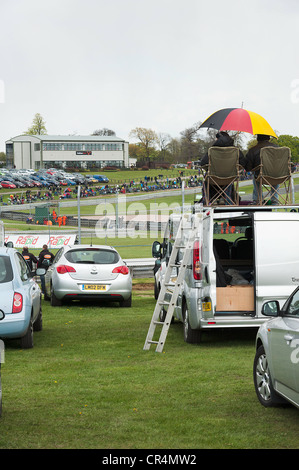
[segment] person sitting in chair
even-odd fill
[[[216,140],[212,146],[215,147],[234,147],[234,141],[232,137],[230,137],[228,133],[224,131],[221,131],[216,134]],[[209,164],[209,157],[207,152],[200,162],[200,166],[204,168]],[[239,164],[245,168],[246,161],[244,155],[239,148]],[[228,197],[226,203],[229,204],[229,200],[232,196],[233,185],[230,185],[226,192]],[[210,199],[214,197],[218,192],[216,188],[210,185]],[[205,197],[206,189],[203,184],[203,201],[205,204]]]
[[[262,148],[271,146],[272,147],[279,147],[274,143],[270,141],[270,135],[257,134],[257,144],[248,150],[245,161],[245,167],[246,171],[251,171],[260,165],[261,160],[260,159],[260,152]],[[260,199],[261,193],[260,195],[261,188],[258,187],[256,180],[259,174],[259,170],[255,170],[253,176],[253,203],[257,204]],[[274,191],[278,189],[279,185],[274,186],[275,190],[271,187],[271,192],[272,196],[271,200],[272,204],[278,204],[278,200],[277,193]]]

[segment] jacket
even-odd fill
[[[32,272],[33,268],[33,263],[38,263],[38,261],[36,257],[31,253],[28,252],[28,251],[24,251],[23,250],[22,255],[28,264]]]
[[[49,250],[42,250],[39,255],[38,263],[37,266],[38,268],[42,267],[46,269],[47,269],[54,258],[55,257],[53,253],[49,252]]]
[[[277,147],[277,145],[273,143],[272,143],[268,140],[264,140],[266,141],[261,141],[259,142],[247,152],[246,158],[245,161],[245,167],[246,171],[251,171],[255,168],[260,165],[260,150],[265,147]],[[256,177],[259,173],[259,170],[255,171],[255,173]]]

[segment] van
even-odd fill
[[[293,206],[285,206],[280,209],[268,207],[255,208],[229,207],[203,208],[200,231],[201,235],[195,238],[174,312],[174,318],[184,323],[184,340],[190,343],[200,343],[202,331],[220,328],[258,328],[266,319],[261,313],[263,303],[274,299],[278,300],[281,306],[299,283],[299,214]],[[154,241],[152,252],[153,256],[160,259],[161,266],[167,263],[173,242],[173,234],[169,238],[170,228],[178,225],[171,214],[162,244]],[[172,273],[172,281],[175,282],[179,267]],[[183,258],[179,251],[177,259]]]

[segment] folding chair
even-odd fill
[[[204,179],[204,184],[206,203],[208,205],[213,205],[218,199],[223,198],[227,205],[239,205],[239,196],[238,192],[240,168],[239,161],[239,149],[235,147],[211,147],[208,152],[209,161]]]
[[[260,165],[251,171],[259,170],[259,174],[256,179],[258,194],[259,205],[265,205],[271,201],[276,200],[278,204],[288,204],[290,199],[291,177],[291,150],[287,147],[263,147],[260,152]],[[284,192],[279,191],[279,185],[282,185]],[[263,198],[263,188],[267,191]]]

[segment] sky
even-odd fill
[[[5,141],[12,137],[22,134],[30,127],[36,113],[40,113],[46,124],[47,133],[51,135],[91,135],[95,129],[108,128],[114,130],[117,136],[134,142],[129,133],[136,127],[150,128],[159,133],[166,133],[175,138],[180,137],[180,132],[205,119],[216,110],[228,107],[242,107],[262,115],[277,133],[299,136],[299,53],[298,42],[299,0],[84,0],[0,0],[1,25],[0,30],[0,151],[5,151]]]

